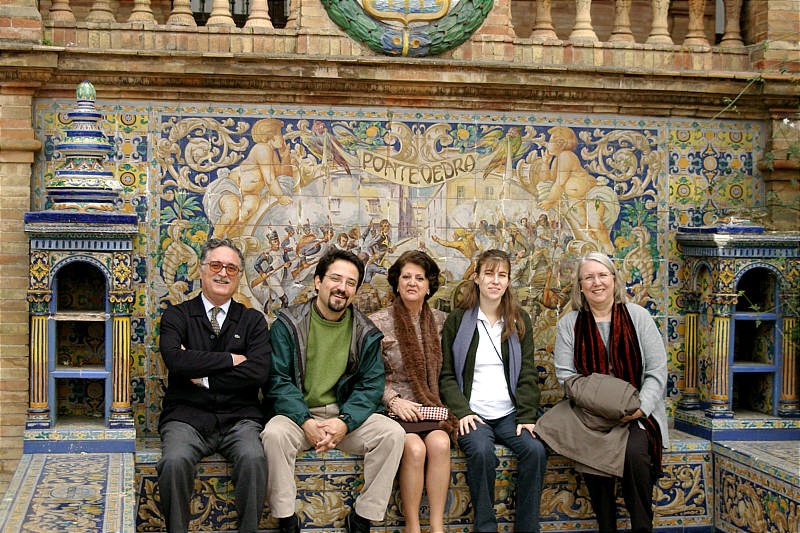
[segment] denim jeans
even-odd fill
[[[474,514],[474,532],[497,532],[497,524],[494,508],[494,487],[496,475],[496,468],[499,462],[495,454],[495,442],[505,445],[511,449],[516,456],[518,473],[516,492],[516,509],[515,532],[539,532],[539,514],[541,493],[547,462],[546,450],[542,443],[525,430],[517,437],[515,412],[495,420],[485,420],[486,424],[477,424],[477,429],[458,437],[459,446],[466,456],[467,468],[467,478]]]

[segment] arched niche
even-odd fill
[[[104,423],[108,418],[110,405],[112,357],[112,321],[109,311],[109,273],[104,264],[92,256],[79,254],[57,262],[52,271],[51,285],[52,289],[48,355],[49,383],[48,389],[50,417],[53,424],[60,422],[71,423],[75,421]]]

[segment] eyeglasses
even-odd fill
[[[224,268],[228,276],[232,277],[237,275],[240,271],[240,267],[237,265],[228,263],[228,264],[218,261],[211,261],[202,264],[208,266],[211,272],[215,274],[219,273]]]
[[[602,273],[587,275],[579,279],[582,282],[591,282],[596,280],[600,282],[605,282],[609,278],[614,276],[608,272],[600,272]]]
[[[334,284],[338,285],[344,282],[347,287],[353,289],[357,288],[357,281],[351,278],[344,278],[338,274],[327,274],[323,277],[326,277],[331,280]]]

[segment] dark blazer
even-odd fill
[[[161,317],[159,350],[169,372],[167,389],[163,401],[159,427],[169,421],[180,421],[190,424],[203,434],[209,434],[219,423],[219,430],[224,432],[241,419],[251,419],[265,423],[258,396],[259,388],[267,382],[270,366],[270,343],[268,326],[262,313],[232,300],[219,335],[214,334],[200,295],[193,299],[166,309]],[[246,356],[248,360],[234,368],[231,352]],[[190,379],[209,377],[209,389],[193,384]]]

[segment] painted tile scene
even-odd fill
[[[471,262],[481,251],[499,247],[512,255],[512,286],[534,323],[540,381],[545,406],[562,398],[552,364],[553,330],[569,299],[576,260],[593,249],[611,255],[625,277],[628,298],[654,313],[670,348],[670,406],[677,398],[682,365],[681,308],[669,289],[681,283],[681,266],[672,237],[679,225],[713,223],[720,212],[749,206],[761,195],[757,166],[762,144],[760,125],[747,122],[689,123],[648,119],[556,117],[482,113],[364,109],[234,108],[187,104],[174,108],[148,105],[103,107],[102,127],[116,146],[107,163],[124,187],[124,211],[137,215],[140,229],[132,270],[136,293],[131,329],[133,401],[137,430],[155,434],[165,371],[156,350],[160,310],[199,293],[198,255],[201,244],[210,236],[232,237],[245,251],[245,275],[235,297],[271,317],[278,306],[305,301],[313,295],[314,264],[332,246],[356,252],[366,264],[365,283],[357,295],[357,306],[368,314],[392,302],[385,272],[395,258],[408,249],[423,249],[436,259],[446,279],[432,301],[435,307],[449,312],[455,287],[471,275]],[[44,158],[37,162],[37,195],[44,209],[43,185],[59,163],[52,148],[58,142],[64,114],[74,104],[56,101],[37,104],[37,129],[45,140]],[[76,344],[93,345],[89,331],[73,333]]]

